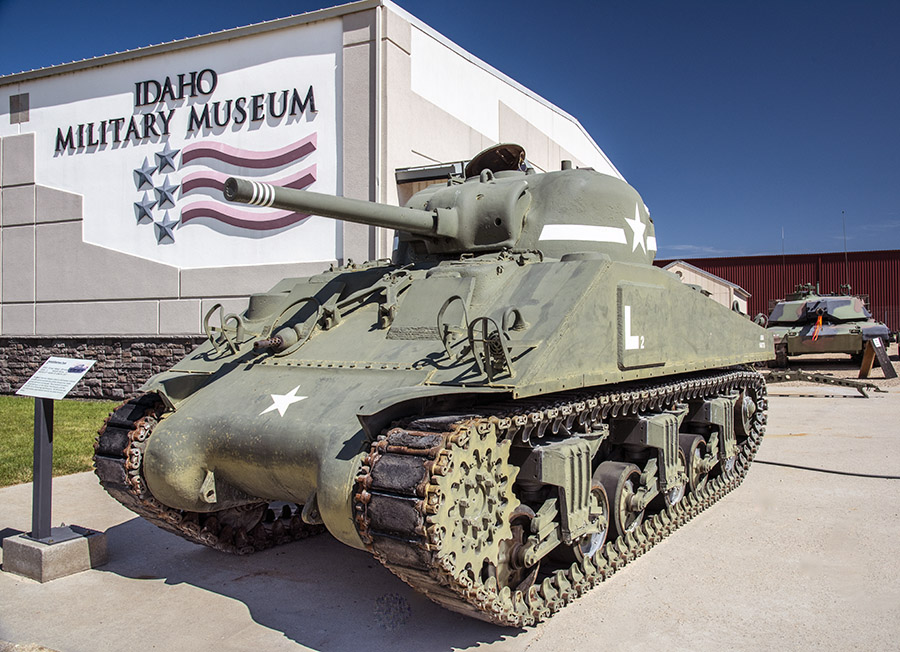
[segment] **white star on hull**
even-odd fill
[[[275,410],[279,412],[280,416],[283,417],[288,407],[294,403],[301,401],[309,397],[306,396],[298,396],[296,395],[300,387],[299,385],[285,395],[270,395],[273,401],[273,405],[261,412],[259,416]]]

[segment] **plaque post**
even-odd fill
[[[44,398],[35,398],[34,423],[33,497],[32,529],[31,536],[37,540],[49,539],[51,532],[52,465],[53,443],[53,412],[54,404],[52,399]]]

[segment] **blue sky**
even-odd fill
[[[478,57],[575,116],[645,200],[656,223],[661,258],[774,254],[787,253],[842,251],[844,212],[848,250],[900,249],[900,2],[834,2],[827,0],[636,0],[476,2],[398,1],[401,6]],[[0,75],[52,65],[318,9],[338,1],[155,1],[151,3],[0,0]]]

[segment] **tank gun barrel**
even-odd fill
[[[224,196],[228,201],[309,213],[352,222],[401,230],[425,236],[456,237],[458,222],[456,211],[452,209],[437,209],[432,212],[413,208],[392,206],[309,191],[279,187],[266,183],[232,177],[225,181]]]

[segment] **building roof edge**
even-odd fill
[[[468,61],[545,106],[574,124],[620,178],[624,180],[624,177],[601,148],[578,120],[567,112],[466,50],[418,18],[390,0],[383,0],[383,5],[443,45]]]
[[[0,77],[0,87],[4,86],[131,60],[150,55],[155,55],[277,30],[339,17],[344,15],[363,11],[385,5],[385,0],[360,0],[350,3],[290,16],[190,37],[183,38],[123,51],[6,75]]]

